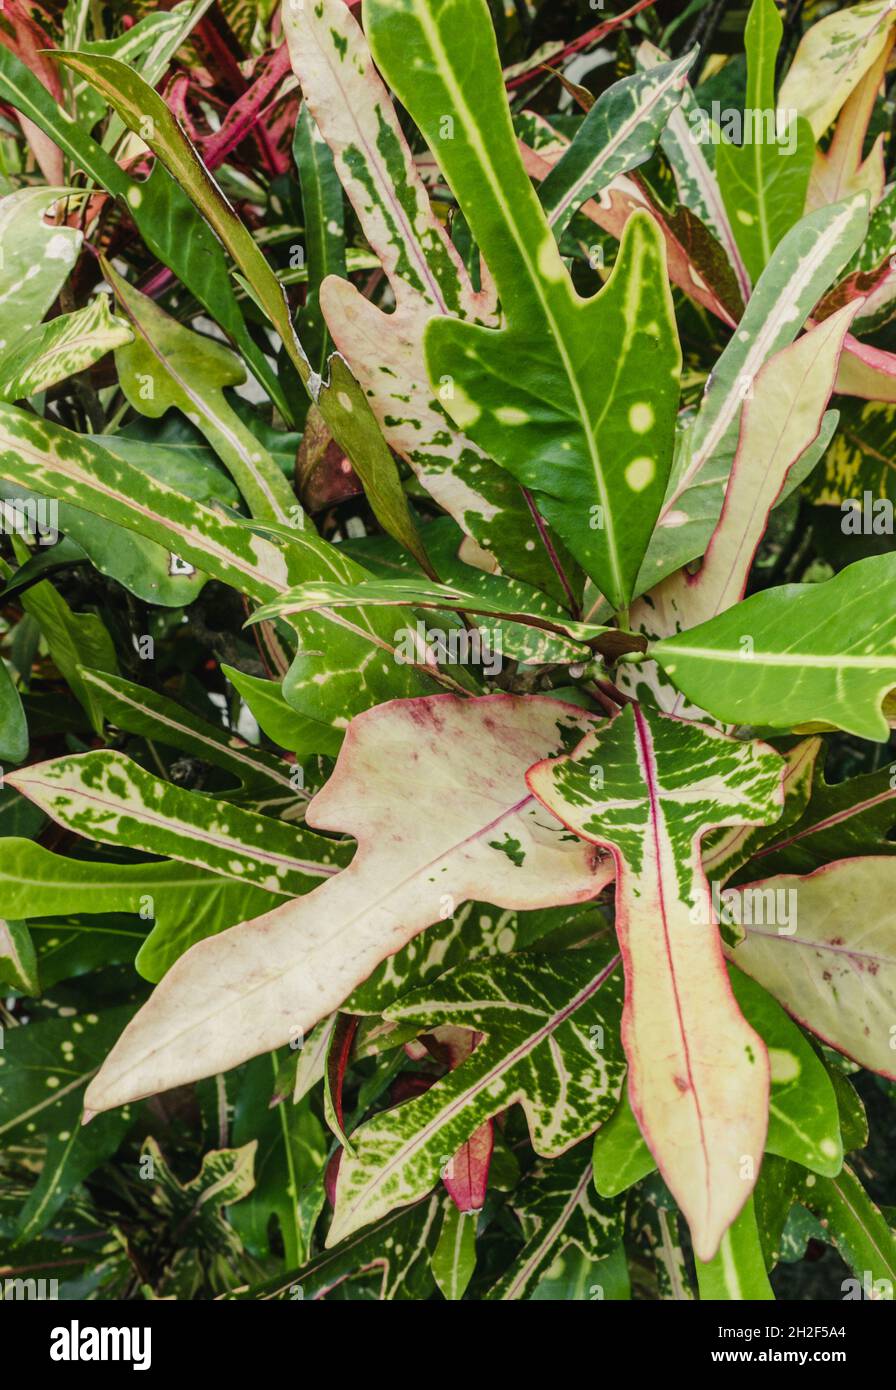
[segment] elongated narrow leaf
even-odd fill
[[[454,397],[444,403],[460,427],[535,494],[540,510],[615,607],[628,602],[660,506],[669,474],[681,359],[666,272],[662,239],[652,218],[630,218],[612,277],[603,291],[590,302],[578,299],[519,155],[504,91],[491,20],[484,0],[464,0],[447,11],[429,2],[388,4],[375,0],[367,8],[368,31],[376,61],[435,151],[493,274],[508,322],[500,331],[440,318],[426,330],[427,359],[432,380],[450,380]],[[612,372],[602,370],[596,359],[612,343]],[[453,139],[440,141],[445,116],[452,118]],[[468,62],[472,45],[480,57],[474,69]]]
[[[589,725],[589,715],[550,699],[498,696],[469,701],[447,696],[384,705],[353,721],[332,778],[308,809],[307,824],[354,835],[359,845],[351,865],[316,892],[195,947],[177,963],[114,1050],[91,1093],[87,1108],[107,1109],[136,1094],[147,1094],[224,1069],[282,1044],[338,1007],[383,959],[467,898],[484,898],[506,907],[531,908],[588,900],[603,888],[607,874],[594,848],[570,839],[559,822],[546,817],[525,789],[525,771],[542,751],[549,754]],[[446,775],[453,790],[450,800],[443,791]]]
[[[201,431],[227,467],[254,516],[291,523],[302,514],[291,488],[274,459],[236,414],[223,395],[223,387],[241,384],[247,375],[243,364],[224,344],[198,334],[179,323],[133,287],[103,259],[102,267],[133,332],[115,354],[121,388],[135,411],[156,419],[175,406]]]
[[[159,543],[180,559],[263,603],[311,577],[354,581],[365,577],[365,571],[306,530],[283,529],[277,537],[291,542],[286,552],[230,517],[201,504],[146,475],[92,441],[0,401],[0,476],[45,495],[68,501]],[[412,665],[394,663],[395,633],[404,625],[400,609],[372,614],[311,615],[302,623],[305,642],[286,685],[286,693],[299,712],[342,729],[356,710],[393,697],[431,692],[439,683]],[[371,660],[372,650],[381,651],[383,660]]]
[[[642,164],[652,155],[659,135],[680,100],[688,72],[696,57],[696,50],[682,58],[657,65],[648,72],[629,76],[614,84],[601,95],[580,127],[572,143],[541,185],[539,197],[558,240],[580,206],[618,175]]]
[[[26,994],[37,996],[40,992],[37,958],[26,921],[0,917],[0,981]]]
[[[508,655],[524,661],[575,661],[589,658],[586,643],[614,648],[624,641],[615,630],[573,621],[557,605],[537,591],[503,577],[483,574],[475,590],[466,592],[456,587],[402,579],[369,581],[356,585],[305,585],[258,611],[253,619],[298,613],[320,607],[406,605],[423,609],[446,610],[501,619],[497,646],[503,646]]]
[[[433,1186],[446,1162],[485,1121],[517,1101],[524,1107],[535,1152],[554,1157],[594,1130],[616,1105],[625,1065],[617,1035],[622,986],[614,942],[593,950],[509,958],[462,967],[388,1009],[386,1017],[427,1030],[447,1021],[486,1035],[468,1059],[419,1097],[382,1113],[352,1134],[353,1155],[344,1154],[340,1165],[334,1221],[328,1240],[333,1243],[399,1205],[413,1202]]]
[[[827,783],[821,762],[816,762],[809,797],[798,819],[792,822],[783,817],[779,835],[778,828],[756,852],[756,867],[768,876],[790,873],[804,874],[828,864],[837,858],[896,854],[896,842],[889,836],[896,819],[896,788],[891,768],[887,765],[875,772],[834,783]]]
[[[23,761],[28,753],[29,742],[26,718],[18,691],[4,661],[0,658],[0,764],[17,764]]]
[[[827,1070],[807,1040],[772,997],[744,973],[729,967],[729,976],[735,998],[743,1014],[768,1048],[770,1068],[769,1121],[764,1150],[826,1176],[836,1176],[842,1167],[843,1157],[837,1096]],[[595,1136],[593,1159],[597,1189],[604,1195],[617,1195],[654,1168],[653,1158],[640,1134],[627,1096],[609,1121]]]
[[[661,137],[661,145],[672,167],[681,202],[699,216],[701,220],[713,233],[723,248],[736,278],[742,300],[745,304],[750,294],[750,279],[742,260],[720,192],[714,170],[704,152],[699,137],[703,120],[690,84],[685,81],[679,104],[673,109]],[[666,55],[645,39],[635,52],[638,64],[653,70],[666,60]]]
[[[805,877],[781,876],[758,881],[730,891],[744,939],[730,952],[730,958],[780,1000],[793,1015],[825,1041],[872,1070],[896,1079],[896,1057],[892,1048],[894,1007],[896,1003],[896,950],[894,930],[896,863],[890,858],[862,857],[834,862]],[[792,906],[783,929],[772,905],[782,901]]]
[[[91,689],[106,718],[117,727],[160,741],[226,770],[238,779],[244,791],[279,795],[294,800],[303,796],[289,773],[294,770],[280,758],[247,744],[242,738],[220,726],[212,725],[166,696],[103,672],[83,669],[81,675],[84,684]]]
[[[703,554],[719,516],[739,434],[741,412],[761,367],[770,357],[793,342],[818,301],[859,247],[868,225],[867,198],[863,195],[804,217],[781,241],[757,284],[738,327],[716,363],[666,495],[657,528],[638,581],[639,592],[652,588],[664,575]]]
[[[896,1277],[896,1238],[883,1214],[870,1198],[856,1175],[848,1166],[836,1178],[815,1179],[810,1175],[803,1178],[798,1190],[798,1199],[820,1218],[829,1237],[858,1278],[842,1285],[844,1297],[892,1300]]]
[[[563,597],[521,488],[456,429],[444,407],[445,384],[435,391],[428,381],[423,352],[425,326],[434,316],[454,314],[477,321],[494,320],[494,295],[488,285],[476,292],[462,261],[435,214],[388,93],[376,71],[363,32],[343,0],[321,0],[318,4],[284,8],[283,22],[293,68],[302,85],[303,96],[333,154],[339,176],[368,241],[378,255],[395,299],[394,311],[386,314],[345,278],[328,277],[321,286],[321,305],[336,344],[353,366],[391,447],[406,459],[425,488],[496,563],[521,579],[551,587],[557,598]]]
[[[857,309],[848,305],[768,360],[759,372],[742,414],[740,435],[719,523],[712,535],[702,566],[695,574],[684,568],[669,577],[632,608],[631,623],[654,638],[670,636],[709,620],[734,605],[744,594],[755,555],[767,528],[771,510],[781,496],[793,471],[818,441],[825,427],[825,412],[835,381],[845,335]],[[659,705],[674,715],[701,717],[652,665],[624,679],[623,689],[636,692],[645,680],[650,682]]]
[[[194,208],[181,187],[160,164],[154,168],[148,180],[141,182],[133,178],[58,105],[43,83],[5,47],[0,47],[0,95],[50,138],[71,161],[73,169],[82,171],[126,206],[151,252],[169,266],[238,345],[260,381],[264,382],[272,398],[287,415],[289,408],[276,376],[248,332],[230,282],[226,260],[220,244]]]
[[[277,1277],[236,1296],[255,1300],[290,1299],[317,1300],[326,1298],[328,1293],[350,1279],[368,1278],[374,1290],[373,1296],[381,1301],[426,1300],[435,1289],[431,1266],[431,1256],[436,1245],[448,1199],[442,1194],[391,1215],[371,1229],[350,1237],[338,1246],[321,1254],[303,1267]]]
[[[728,723],[793,727],[821,720],[867,739],[881,741],[889,738],[889,728],[881,708],[884,696],[896,685],[896,604],[896,553],[859,561],[822,585],[790,585],[757,594],[698,627],[652,645],[650,651],[681,691],[695,704]]]
[[[309,277],[305,301],[299,317],[299,330],[311,363],[320,375],[324,375],[330,352],[330,338],[320,305],[320,285],[331,274],[347,280],[343,194],[331,152],[314,119],[306,100],[302,105],[293,140],[293,153],[300,181]],[[283,18],[294,12],[288,6]]]
[[[459,1212],[452,1202],[445,1209],[438,1241],[431,1259],[433,1275],[446,1301],[459,1301],[463,1296],[475,1269],[476,1257],[476,1217]]]
[[[0,366],[0,398],[11,401],[25,398],[39,393],[92,365],[107,353],[129,341],[132,335],[127,324],[111,315],[105,295],[97,295],[85,308],[54,318],[14,351],[5,355]]]
[[[284,291],[251,234],[235,213],[162,97],[126,64],[113,57],[69,52],[56,54],[57,60],[83,76],[106,98],[129,128],[142,136],[208,222],[234,260],[281,339],[292,364],[361,477],[370,479],[372,505],[387,514],[387,508],[379,508],[379,473],[394,483],[394,464],[372,414],[368,400],[344,361],[334,359],[332,380],[327,384],[314,372],[293,325]],[[275,387],[272,397],[278,399],[281,392]]]
[[[769,1069],[764,1044],[739,1013],[730,989],[699,850],[701,837],[715,826],[772,822],[780,812],[782,763],[765,745],[738,743],[708,729],[631,707],[584,740],[573,758],[541,762],[526,778],[539,799],[577,833],[612,852],[616,863],[616,927],[626,967],[626,1008],[622,1025],[632,1103],[641,1128],[662,1173],[687,1218],[698,1254],[707,1260],[750,1193],[759,1166],[766,1133]]]
[[[171,785],[148,773],[130,759],[113,751],[98,751],[34,764],[7,779],[61,825],[102,843],[127,846],[152,854],[165,855],[274,892],[303,893],[317,879],[334,875],[350,856],[349,848],[316,835]]]
[[[723,143],[717,152],[716,171],[719,185],[746,267],[754,280],[761,274],[779,241],[804,214],[816,142],[808,120],[779,109],[775,97],[775,65],[784,25],[773,0],[753,0],[745,32],[748,72],[741,144]]]

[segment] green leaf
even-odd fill
[[[855,1173],[846,1166],[836,1178],[824,1178],[809,1174],[802,1179],[798,1197],[823,1223],[828,1236],[858,1278],[840,1285],[845,1297],[892,1299],[896,1276],[896,1238],[877,1206],[872,1202]]]
[[[280,747],[296,753],[300,759],[314,753],[335,756],[342,742],[342,732],[315,720],[303,716],[284,699],[278,682],[253,676],[222,663],[222,672],[234,686],[266,735]]]
[[[761,367],[776,353],[793,342],[818,301],[859,247],[868,225],[867,199],[863,195],[805,216],[781,241],[753,291],[738,327],[713,368],[696,419],[685,430],[659,521],[637,583],[638,593],[648,590],[667,574],[703,554],[722,509],[724,493],[738,441],[742,409]]]
[[[756,1301],[773,1300],[774,1296],[766,1274],[765,1262],[759,1238],[754,1205],[752,1197],[723,1237],[719,1251],[711,1261],[705,1262],[696,1257],[696,1268],[701,1301]]]
[[[9,783],[44,809],[58,823],[100,843],[125,846],[151,854],[168,856],[284,896],[304,893],[314,880],[334,875],[350,856],[350,848],[295,827],[175,786],[148,773],[129,758],[109,749],[40,762],[6,778]]]
[[[631,170],[650,158],[665,124],[681,99],[686,76],[698,55],[695,49],[682,58],[655,66],[648,72],[625,77],[602,93],[582,123],[569,147],[540,186],[539,195],[544,210],[558,240],[581,205],[620,174]]]
[[[29,741],[26,718],[18,691],[4,660],[0,657],[0,764],[19,764],[27,757]]]
[[[389,445],[409,463],[420,483],[495,562],[515,576],[549,590],[558,600],[564,598],[563,581],[551,568],[543,539],[520,487],[453,426],[439,392],[429,386],[423,352],[425,327],[432,317],[457,314],[481,323],[495,318],[494,292],[488,284],[477,294],[461,259],[431,207],[429,196],[386,89],[376,71],[364,34],[343,0],[321,0],[317,4],[284,10],[283,23],[293,67],[317,126],[332,151],[338,173],[367,240],[379,257],[396,303],[393,312],[385,313],[346,279],[330,275],[321,287],[321,303],[332,337],[355,371]]]
[[[143,1158],[149,1161],[149,1180],[154,1185],[153,1200],[160,1213],[177,1234],[179,1258],[188,1250],[198,1250],[202,1255],[219,1254],[232,1258],[240,1253],[241,1245],[233,1227],[225,1217],[224,1209],[245,1198],[255,1186],[254,1167],[257,1145],[254,1140],[238,1148],[212,1150],[204,1154],[199,1173],[188,1182],[182,1183],[171,1170],[155,1140],[148,1136],[143,1145]]]
[[[387,1009],[386,1017],[428,1031],[447,1022],[485,1035],[470,1057],[418,1097],[380,1114],[352,1133],[354,1155],[344,1152],[339,1171],[331,1243],[432,1189],[445,1166],[482,1123],[518,1101],[523,1107],[536,1153],[554,1158],[594,1130],[615,1107],[625,1067],[617,1034],[622,989],[615,944],[609,941],[599,948],[548,955],[510,957],[463,966]],[[590,1162],[580,1154],[579,1176],[590,1182]]]
[[[309,269],[308,287],[304,304],[299,317],[299,332],[311,362],[317,372],[323,376],[330,353],[330,339],[320,304],[320,286],[329,274],[347,280],[343,194],[331,151],[311,115],[306,97],[299,114],[293,139],[293,156],[299,173],[306,244],[305,251]]]
[[[499,696],[467,701],[447,696],[424,701],[392,701],[354,720],[331,779],[307,809],[307,824],[356,836],[359,845],[351,864],[315,892],[197,946],[170,971],[129,1033],[122,1038],[90,1096],[93,1110],[119,1105],[128,1091],[152,1092],[222,1070],[285,1043],[336,1009],[382,960],[464,900],[486,896],[501,907],[533,909],[592,899],[607,880],[603,864],[592,848],[572,839],[526,795],[524,772],[540,754],[557,751],[590,722],[582,712],[548,698]],[[217,808],[220,816],[236,815],[235,808]]]
[[[655,1161],[642,1136],[630,1104],[626,1089],[616,1111],[595,1135],[592,1158],[594,1182],[597,1192],[606,1197],[616,1197],[656,1169]]]
[[[175,273],[238,344],[254,372],[284,413],[288,414],[288,406],[275,376],[247,330],[228,276],[227,263],[220,245],[178,184],[160,164],[143,183],[132,178],[59,107],[39,79],[5,47],[0,47],[0,96],[38,126],[69,157],[73,165],[127,206],[149,250]]]
[[[439,1217],[448,1201],[446,1197],[434,1196],[428,1200],[393,1214],[371,1229],[349,1238],[338,1246],[321,1254],[304,1266],[254,1287],[238,1297],[255,1301],[281,1298],[295,1301],[325,1299],[329,1292],[349,1280],[357,1281],[364,1279],[377,1281],[368,1296],[380,1301],[407,1300],[420,1301],[428,1298],[435,1288],[430,1262],[440,1227]],[[355,1296],[363,1299],[365,1286],[355,1282],[352,1287]]]
[[[0,918],[0,981],[27,995],[36,996],[41,994],[36,954],[26,921]],[[5,840],[4,848],[8,847]]]
[[[432,1273],[446,1301],[460,1301],[473,1275],[476,1262],[476,1236],[477,1214],[462,1214],[452,1202],[446,1205],[437,1243],[431,1257]]]
[[[115,358],[122,390],[135,411],[156,419],[175,406],[198,427],[227,467],[254,516],[291,523],[301,522],[301,508],[280,468],[229,405],[223,394],[223,387],[241,384],[247,376],[243,364],[224,344],[194,332],[179,323],[120,277],[105,259],[101,266],[133,331],[133,338],[117,349]]]
[[[20,346],[24,335],[34,333],[74,267],[83,239],[82,233],[75,228],[54,225],[43,220],[47,210],[75,191],[59,188],[30,187],[21,189],[0,199],[0,302],[3,306],[3,339],[0,345],[0,379],[6,374],[6,364]],[[4,64],[11,56],[5,48],[0,52],[0,74]]]
[[[132,914],[154,927],[151,932],[104,927],[96,929],[114,933],[114,958],[130,962],[137,951],[135,966],[145,979],[159,981],[175,960],[197,941],[271,909],[284,894],[275,894],[249,883],[242,883],[176,860],[131,865],[59,856],[28,840],[10,837],[3,839],[3,862],[0,868],[0,916],[42,918],[61,914],[100,915],[113,913]],[[47,948],[41,939],[46,932],[65,950],[66,936],[85,931],[82,927],[31,920],[31,930],[37,942],[41,962],[56,948]]]
[[[291,1267],[310,1258],[313,1230],[325,1200],[323,1173],[327,1157],[327,1134],[307,1100],[299,1104],[269,1105],[269,1095],[276,1071],[275,1057],[261,1057],[249,1064],[241,1075],[234,1108],[233,1141],[236,1145],[257,1139],[256,1180],[254,1190],[229,1213],[230,1220],[248,1248],[260,1258],[276,1253],[271,1248],[271,1215],[275,1218],[283,1244],[283,1259]]]
[[[623,1235],[623,1210],[620,1204],[601,1199],[593,1190],[586,1146],[580,1146],[548,1163],[537,1163],[509,1200],[517,1213],[526,1243],[510,1268],[485,1296],[489,1300],[532,1300],[540,1283],[548,1279],[565,1257],[578,1255],[587,1267],[587,1285],[579,1296],[584,1299],[625,1298],[627,1280],[619,1281],[612,1256]]]
[[[768,1060],[763,1042],[739,1013],[729,987],[708,884],[700,860],[700,838],[715,826],[772,822],[780,812],[782,760],[764,744],[739,743],[704,727],[631,705],[585,738],[572,757],[537,764],[526,779],[541,802],[579,836],[613,853],[616,865],[616,929],[626,968],[627,1001],[623,1038],[629,1065],[629,1092],[638,1122],[664,1178],[688,1220],[696,1252],[709,1259],[748,1196],[752,1184],[741,1176],[744,1158],[751,1155],[755,1174],[762,1159],[768,1101]]]
[[[825,583],[786,586],[758,593],[709,621],[679,635],[652,644],[649,651],[688,699],[726,723],[789,728],[821,720],[860,737],[880,742],[889,738],[889,728],[881,708],[884,696],[896,686],[896,608],[892,601],[896,579],[896,553],[859,560]]]
[[[448,12],[429,3],[384,4],[375,0],[367,8],[367,25],[375,60],[435,151],[491,270],[506,314],[507,327],[495,330],[446,318],[433,319],[426,333],[427,361],[432,382],[450,379],[453,397],[444,404],[461,429],[535,494],[541,511],[615,608],[627,604],[661,505],[669,473],[681,360],[661,236],[652,218],[638,213],[629,220],[613,273],[605,288],[591,301],[578,299],[521,159],[511,121],[489,13],[484,0],[463,0]],[[598,369],[596,356],[610,346],[613,372]],[[439,139],[449,116],[453,138]],[[650,400],[645,399],[644,382],[651,380]]]
[[[773,0],[753,0],[745,32],[748,75],[741,144],[721,143],[716,158],[717,179],[730,221],[750,276],[758,278],[781,239],[803,215],[815,152],[815,139],[809,122],[784,108],[779,111],[775,98],[775,65],[784,25]]]
[[[896,450],[896,406],[882,402],[843,398],[840,403],[840,426],[821,464],[806,482],[806,494],[817,504],[838,507],[843,514],[841,526],[845,534],[856,534],[867,524],[872,534],[884,535],[892,524],[892,506],[896,506],[896,472],[891,461]]]
[[[69,314],[63,314],[45,324],[24,343],[12,352],[4,354],[0,368],[0,398],[12,401],[35,395],[89,367],[108,352],[131,340],[131,332],[127,325],[111,315],[106,296],[98,293],[86,307]]]
[[[805,877],[787,876],[765,879],[731,891],[732,912],[744,931],[744,939],[731,951],[731,958],[783,1004],[792,1015],[826,1042],[872,1070],[896,1079],[893,1022],[896,1003],[896,952],[893,947],[896,882],[896,860],[882,857],[862,857],[834,862]],[[783,900],[791,904],[786,930],[767,924],[768,906]]]

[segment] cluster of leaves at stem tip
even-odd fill
[[[485,0],[182,0],[170,6],[6,3],[0,19],[0,976],[6,997],[0,1055],[0,1274],[57,1277],[60,1298],[645,1299],[892,1298],[896,1271],[892,1137],[896,1074],[896,602],[896,154],[891,129],[896,9],[885,0],[848,8],[758,0],[720,27],[720,5],[489,3]]]

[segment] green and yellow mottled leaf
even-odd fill
[[[766,1135],[769,1073],[765,1044],[739,1013],[728,982],[708,884],[700,860],[700,839],[717,826],[771,822],[780,814],[782,761],[763,744],[738,743],[709,729],[631,706],[587,737],[572,758],[541,762],[528,773],[529,785],[546,807],[579,835],[612,852],[616,865],[616,925],[626,970],[626,1004],[622,1036],[629,1064],[629,1092],[638,1122],[665,1179],[688,1220],[696,1251],[707,1260],[749,1195],[758,1169]]]

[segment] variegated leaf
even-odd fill
[[[601,95],[578,130],[574,139],[541,185],[539,196],[555,235],[559,239],[579,207],[619,174],[630,171],[650,158],[662,129],[680,101],[688,72],[696,59],[696,50],[679,59],[658,64],[647,72],[631,75],[614,84]]]
[[[681,201],[695,213],[712,232],[724,249],[736,278],[743,302],[749,299],[751,284],[749,275],[743,262],[719,188],[714,169],[704,154],[698,134],[702,124],[702,113],[689,83],[685,81],[679,104],[671,113],[660,139],[662,147],[672,167]],[[637,63],[649,70],[666,61],[666,55],[645,39],[636,50]]]
[[[803,803],[799,819],[790,822],[786,814],[765,843],[755,851],[756,869],[767,877],[784,873],[804,874],[840,858],[874,855],[896,854],[896,842],[890,833],[896,821],[896,780],[891,766],[885,765],[877,771],[830,784],[825,780],[823,759],[813,760],[814,770],[811,788],[800,799]],[[807,743],[821,743],[817,738]]]
[[[535,1151],[547,1157],[559,1155],[593,1131],[615,1108],[625,1067],[617,1032],[622,987],[615,944],[608,940],[602,947],[574,952],[512,957],[464,966],[441,977],[434,985],[412,993],[386,1011],[387,1018],[428,1031],[446,1021],[485,1035],[470,1057],[420,1096],[380,1114],[352,1134],[353,1153],[344,1153],[340,1166],[334,1219],[329,1238],[330,1244],[429,1191],[463,1144],[487,1120],[516,1102],[523,1105]]]
[[[889,31],[896,17],[896,12],[887,0],[871,0],[846,9],[839,8],[810,27],[803,37],[779,93],[779,105],[785,109],[794,109],[811,123],[816,138],[823,135],[865,73],[875,62],[888,43]]]
[[[433,584],[412,580],[374,580],[355,585],[304,585],[256,612],[254,621],[270,617],[287,616],[315,609],[348,606],[408,605],[419,609],[463,613],[500,621],[487,623],[492,635],[491,646],[495,651],[524,662],[572,662],[590,659],[589,643],[615,649],[625,641],[615,630],[574,621],[545,595],[517,581],[470,570],[473,586],[468,592],[458,586]]]
[[[443,318],[431,321],[425,338],[431,380],[450,379],[452,395],[445,405],[461,428],[536,495],[538,507],[614,607],[627,604],[662,501],[669,472],[681,360],[661,237],[652,218],[636,214],[628,223],[612,277],[595,299],[578,298],[519,154],[505,94],[490,16],[484,0],[454,0],[450,5],[370,0],[367,9],[368,30],[376,62],[435,150],[494,277],[508,322],[501,330]],[[603,371],[597,358],[613,343],[612,372]],[[453,122],[453,140],[439,140],[446,116]],[[474,70],[467,59],[472,45],[480,56]]]
[[[700,860],[700,840],[717,826],[771,822],[780,814],[782,761],[765,745],[738,743],[706,728],[630,706],[586,738],[572,757],[540,763],[526,777],[538,798],[577,834],[612,852],[616,863],[616,925],[626,969],[626,1005],[622,1037],[630,1067],[630,1097],[641,1128],[662,1173],[687,1218],[698,1255],[708,1259],[751,1191],[763,1149],[767,1121],[768,1061],[763,1042],[738,1012],[728,982],[708,884]]]
[[[734,605],[743,597],[757,550],[766,531],[770,514],[789,481],[792,472],[815,446],[824,428],[825,412],[834,385],[845,335],[857,310],[855,304],[848,305],[772,357],[761,368],[743,408],[738,444],[718,525],[712,534],[703,563],[696,573],[681,568],[632,606],[631,624],[653,639],[670,636],[705,622]],[[661,708],[673,714],[701,718],[703,711],[690,709],[682,696],[650,664],[625,678],[621,688],[635,694],[646,680]]]
[[[389,280],[396,306],[387,314],[360,293],[347,279],[330,276],[321,285],[321,304],[333,338],[356,372],[390,445],[410,463],[424,487],[479,545],[516,576],[563,593],[552,576],[540,535],[520,487],[456,429],[438,392],[429,385],[423,354],[424,332],[431,319],[445,315],[490,322],[495,318],[495,296],[488,286],[477,293],[462,261],[434,213],[386,89],[375,70],[362,30],[342,0],[321,0],[317,4],[284,8],[283,23],[293,66],[317,126],[333,152],[341,182]]]
[[[24,334],[32,333],[38,326],[72,270],[82,244],[83,234],[75,228],[45,222],[46,212],[72,191],[62,188],[29,187],[20,189],[0,200],[0,305],[3,311],[3,327],[0,339],[0,362],[19,349]]]
[[[794,1016],[828,1043],[872,1070],[896,1080],[896,1061],[893,1049],[893,1024],[896,996],[896,861],[886,857],[860,857],[833,862],[805,877],[781,876],[757,881],[733,890],[733,914],[744,933],[743,940],[729,952],[733,961],[775,995]],[[790,908],[786,930],[777,923],[777,911],[768,909],[784,897]]]
[[[99,294],[84,308],[58,317],[43,325],[22,345],[4,353],[0,362],[0,399],[12,401],[35,395],[89,367],[110,351],[130,341],[132,334],[127,324],[111,315],[106,296]]]
[[[307,831],[244,810],[160,780],[123,755],[110,751],[95,751],[34,764],[7,777],[7,781],[64,827],[104,844],[127,846],[148,854],[164,855],[285,896],[305,893],[316,880],[333,876],[350,859],[350,848]]]
[[[133,1095],[147,1094],[228,1068],[282,1044],[339,1006],[382,960],[469,897],[509,908],[536,908],[589,900],[608,880],[604,862],[594,849],[569,837],[559,822],[546,816],[525,788],[525,769],[540,756],[551,756],[590,725],[590,715],[551,699],[498,696],[469,701],[447,696],[386,704],[353,721],[332,777],[307,810],[307,824],[355,836],[359,844],[351,865],[316,892],[194,947],[175,965],[109,1057],[88,1098],[88,1109],[109,1109]]]
[[[717,718],[733,724],[787,728],[823,721],[863,738],[884,742],[889,736],[889,726],[881,707],[885,695],[896,686],[896,605],[896,553],[859,561],[823,584],[789,585],[759,593],[696,628],[653,644],[648,650],[687,698]]]
[[[725,489],[737,445],[742,410],[760,369],[770,357],[793,342],[818,300],[853,255],[867,227],[867,203],[864,195],[804,217],[782,240],[756,286],[735,333],[717,361],[703,397],[699,413],[688,431],[686,445],[680,452],[651,544],[638,580],[638,592],[649,590],[665,575],[703,554],[721,511]]]
[[[760,1241],[754,1204],[751,1197],[736,1219],[725,1233],[718,1251],[710,1261],[704,1261],[698,1254],[695,1262],[701,1301],[774,1301],[774,1295],[767,1275],[765,1261]]]
[[[238,357],[223,343],[196,333],[165,313],[157,304],[134,288],[104,260],[102,268],[133,331],[129,340],[115,352],[121,388],[135,411],[156,419],[175,406],[199,429],[221,458],[254,515],[291,524],[302,523],[301,508],[278,465],[254,434],[246,427],[224,397],[223,388],[243,383],[247,371]]]
[[[719,187],[748,272],[756,281],[782,238],[804,214],[816,143],[808,120],[777,107],[775,96],[775,66],[783,32],[783,21],[773,0],[753,0],[746,26],[747,81],[742,142],[739,146],[724,140],[717,151],[716,172]]]
[[[304,580],[322,578],[353,582],[366,576],[362,569],[306,530],[283,529],[277,539],[290,541],[286,552],[238,521],[175,491],[81,436],[0,401],[0,476],[41,494],[69,502],[163,545],[174,557],[187,562],[263,604]],[[400,610],[312,616],[303,621],[304,644],[286,684],[286,695],[301,714],[342,729],[353,713],[386,699],[431,692],[440,682],[412,665],[394,663],[395,635],[404,622]]]
[[[321,1300],[348,1280],[369,1280],[379,1301],[425,1300],[435,1291],[430,1258],[436,1245],[448,1199],[442,1194],[392,1214],[370,1230],[354,1235],[334,1248],[323,1252],[304,1266],[240,1293],[237,1297],[254,1300],[295,1299]]]
[[[132,915],[153,927],[147,936],[139,930],[119,958],[130,960],[136,951],[135,967],[144,978],[155,983],[193,943],[271,909],[289,894],[281,889],[275,892],[180,861],[170,860],[140,864],[109,863],[99,860],[75,859],[55,854],[30,841],[11,836],[3,840],[4,853],[0,871],[0,916],[45,918],[119,913]],[[65,938],[65,929],[56,923],[51,934],[59,941]]]
[[[587,1146],[581,1146],[550,1163],[538,1163],[511,1198],[511,1204],[518,1213],[526,1243],[508,1270],[486,1295],[487,1300],[530,1300],[541,1281],[571,1247],[583,1257],[589,1268],[587,1298],[603,1297],[602,1262],[621,1241],[624,1231],[623,1210],[621,1204],[603,1199],[594,1192]]]

